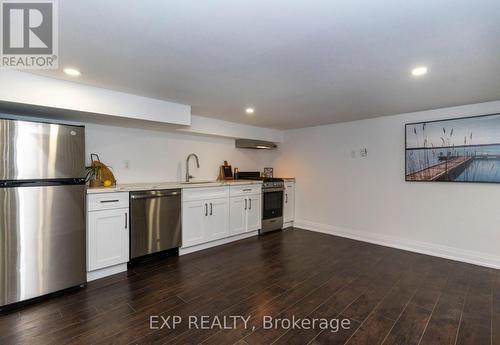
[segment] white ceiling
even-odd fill
[[[278,129],[294,128],[500,99],[500,0],[354,0],[338,1],[290,0],[156,0],[59,0],[60,67],[75,66],[82,72],[78,82],[191,105],[195,114]],[[419,79],[411,78],[410,69],[417,65],[428,65],[429,75]],[[75,80],[59,71],[40,72],[53,77]],[[245,115],[244,110],[248,105],[256,108],[254,116]]]

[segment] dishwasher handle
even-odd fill
[[[145,199],[158,198],[165,197],[176,196],[180,194],[181,193],[177,191],[174,191],[170,192],[160,192],[152,194],[131,194],[130,198],[135,200],[136,199]]]

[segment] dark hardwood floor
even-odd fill
[[[180,257],[164,259],[134,267],[127,272],[89,283],[87,287],[14,310],[0,314],[0,344],[240,344],[413,344],[500,345],[500,271],[297,229],[290,229]],[[263,329],[263,316],[279,319],[301,318],[312,321],[319,318],[349,320],[350,328],[341,328],[336,332],[318,327],[311,329],[285,328]],[[240,321],[234,329],[197,329],[189,326],[189,316],[199,321],[203,315],[210,317],[252,316],[246,329]],[[183,321],[174,329],[150,329],[151,315],[180,316]]]

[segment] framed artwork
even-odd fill
[[[272,178],[273,176],[273,168],[271,167],[265,167],[263,172],[263,176],[267,178]]]
[[[452,182],[479,182],[500,183],[500,113],[480,116],[442,120],[405,124],[405,181],[431,182],[439,181]]]

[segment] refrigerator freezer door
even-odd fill
[[[85,162],[85,148],[84,127],[32,122],[0,119],[0,152],[2,159],[0,163],[0,180],[35,180],[69,178],[82,178],[85,174],[84,166]]]
[[[0,306],[32,298],[66,288],[79,285],[86,281],[85,215],[84,205],[85,185],[69,185],[64,186],[29,187],[11,188],[0,188]]]

